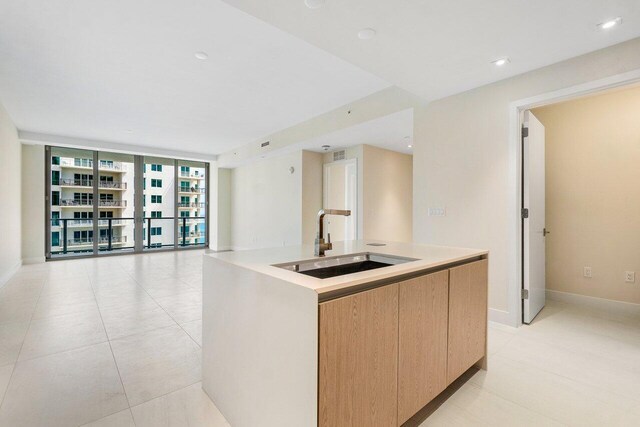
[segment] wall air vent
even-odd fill
[[[261,147],[263,148],[269,146],[270,142],[271,141],[267,141],[262,143],[261,142]]]
[[[346,154],[345,150],[339,150],[341,151],[337,151],[333,152],[333,161],[336,161],[345,160],[346,156]]]

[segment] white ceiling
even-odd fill
[[[337,131],[323,135],[301,143],[296,147],[311,151],[324,152],[323,145],[330,145],[329,151],[334,151],[358,145],[365,144],[410,155],[414,151],[407,145],[412,145],[413,139],[413,109],[407,109]]]
[[[210,154],[220,153],[306,120],[387,87],[388,83],[334,56],[218,0],[81,0],[23,0],[19,1],[3,0],[0,4],[0,99],[20,130]],[[209,59],[201,62],[193,56],[196,51],[207,51]]]
[[[312,10],[306,7],[303,0],[224,0],[231,4],[340,57],[404,89],[419,95],[428,100],[433,100],[538,68],[640,36],[640,0],[347,0],[327,0],[323,7]],[[622,25],[606,31],[596,28],[597,24],[614,17],[623,17]],[[377,37],[365,41],[357,38],[357,31],[367,27],[377,30]],[[510,57],[512,63],[500,68],[490,62],[505,56]]]

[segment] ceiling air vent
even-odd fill
[[[333,152],[333,161],[338,161],[343,160],[347,157],[346,156],[345,150],[339,150],[341,151],[337,151]]]
[[[261,148],[263,148],[267,146],[269,146],[270,142],[271,141],[268,141],[261,143]]]

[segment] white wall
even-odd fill
[[[210,187],[212,191],[210,193],[211,201],[210,206],[212,206],[210,211],[212,215],[210,219],[211,234],[210,235],[210,248],[214,250],[228,250],[232,248],[231,234],[231,169],[220,168],[216,167],[211,169],[211,182]]]
[[[0,247],[0,286],[4,285],[21,264],[21,187],[19,183],[21,176],[21,145],[18,139],[17,130],[4,107],[0,104],[0,184],[0,198],[4,206],[0,220],[0,234],[4,243]]]
[[[22,194],[21,211],[22,220],[21,235],[23,264],[45,262],[45,202],[44,198],[45,192],[45,153],[44,146],[38,145],[24,145],[22,147],[22,171],[21,186]]]
[[[640,145],[640,86],[534,109],[533,113],[545,125],[546,147],[546,228],[552,232],[546,238],[546,281],[547,289],[632,303],[640,304],[640,285],[625,282],[625,271],[636,271],[640,282]],[[585,266],[592,267],[593,277],[585,278],[582,271]]]
[[[411,155],[396,152],[367,145],[363,145],[363,238],[368,239],[407,242],[412,242],[412,202],[413,194],[412,189],[413,167]]]
[[[345,159],[358,159],[358,235],[360,239],[382,240],[406,242],[412,241],[413,221],[413,163],[412,156],[364,144],[345,149]],[[333,153],[325,153],[323,162],[328,163],[333,162]]]
[[[302,217],[301,213],[302,199],[302,152],[298,151],[290,154],[263,159],[233,169],[231,173],[231,241],[234,249],[262,248],[301,244],[302,239]],[[294,173],[290,173],[290,167],[294,167]]]
[[[322,209],[323,169],[323,154],[307,151],[302,151],[302,167],[301,171],[302,177],[301,197],[302,235],[302,243],[310,244],[314,243],[317,230],[317,212]]]
[[[491,318],[497,320],[513,319],[514,314],[509,312],[509,284],[513,290],[519,283],[512,283],[515,267],[513,255],[517,249],[509,244],[510,233],[514,230],[510,215],[518,207],[511,205],[510,179],[511,155],[509,104],[514,101],[633,70],[640,69],[640,38],[566,61],[471,91],[434,102],[425,107],[416,108],[414,116],[414,238],[416,242],[490,249],[490,281],[489,304],[492,310]],[[447,208],[446,217],[429,217],[427,213],[430,206]]]

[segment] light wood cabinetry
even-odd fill
[[[448,358],[447,379],[449,384],[486,355],[487,301],[487,271],[488,261],[485,259],[449,269],[449,297]]]
[[[370,426],[397,426],[398,326],[398,285],[394,284],[319,304],[319,426]]]
[[[400,425],[405,422],[447,387],[447,340],[448,306],[448,269],[399,283],[399,358],[398,381],[398,420]]]
[[[318,426],[323,427],[363,426],[397,426],[407,421],[470,367],[486,360],[487,298],[488,261],[483,259],[321,303],[319,307],[319,365]]]

